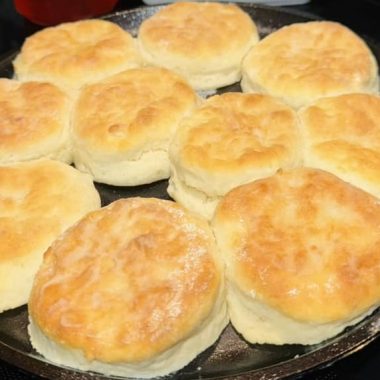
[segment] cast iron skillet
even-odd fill
[[[225,378],[240,380],[257,380],[282,379],[286,377],[303,374],[314,369],[326,366],[359,350],[378,337],[380,333],[380,309],[360,323],[347,329],[339,335],[321,344],[312,346],[292,345],[252,345],[243,340],[229,324],[216,344],[208,349],[187,366],[175,374],[165,377],[169,379],[183,380]],[[0,314],[0,359],[34,374],[50,379],[81,380],[122,379],[116,376],[109,377],[57,366],[48,362],[33,350],[28,339],[27,330],[28,317],[26,305]],[[240,5],[254,19],[262,37],[287,24],[312,20],[308,15],[294,11],[256,5]],[[152,184],[134,187],[118,187],[96,184],[102,198],[102,204],[105,205],[121,197],[141,196],[169,199],[166,189],[168,181],[161,181]],[[148,6],[107,15],[105,18],[118,24],[135,35],[141,22],[162,7],[158,6]],[[0,61],[0,76],[9,78],[13,76],[12,61],[16,53]],[[375,42],[367,40],[378,61],[380,62],[380,46]],[[236,84],[218,90],[218,94],[229,91],[240,91],[240,85]]]

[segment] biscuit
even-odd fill
[[[58,88],[52,84],[39,82],[27,82],[21,83],[17,81],[1,78],[0,83],[0,164],[11,163],[46,157],[69,163],[73,162],[69,140],[69,120],[71,109],[71,103],[68,97]]]
[[[138,31],[138,41],[143,59],[149,64],[162,66],[176,71],[187,79],[192,86],[198,90],[213,89],[231,84],[239,81],[241,77],[241,60],[252,46],[258,42],[259,38],[256,26],[248,14],[235,5],[206,2],[201,3],[193,2],[178,2],[165,7],[149,18],[143,21]]]
[[[236,186],[274,174],[280,168],[292,167],[299,164],[300,152],[298,125],[296,114],[291,108],[270,96],[258,94],[227,93],[208,98],[206,102],[180,125],[169,149],[169,155],[171,163],[171,175],[169,183],[168,192],[177,202],[209,219],[212,215],[219,198]]]
[[[322,99],[303,109],[299,112],[301,129],[304,142],[304,161],[306,166],[318,168],[328,171],[348,182],[380,198],[380,96],[368,94],[348,94],[335,97]]]
[[[289,343],[310,344],[318,343],[339,333],[347,326],[356,323],[375,309],[380,303],[380,203],[376,198],[327,172],[308,168],[299,168],[279,172],[271,177],[244,185],[234,189],[225,196],[219,204],[212,223],[218,246],[225,262],[227,283],[227,301],[232,324],[250,343],[285,344]]]
[[[225,301],[222,266],[216,251],[215,241],[208,223],[186,211],[174,202],[150,198],[129,198],[119,200],[85,217],[50,248],[36,277],[29,304],[31,342],[38,352],[56,364],[113,375],[144,378],[164,375],[183,367],[202,351],[214,343],[228,322]]]
[[[196,93],[180,76],[166,69],[152,67],[127,70],[103,81],[87,86],[82,89],[74,111],[73,128],[74,162],[78,169],[91,173],[96,181],[113,185],[138,185],[152,182],[169,177],[168,145],[181,119],[191,112],[196,105],[198,100]]]
[[[0,311],[17,307],[26,303],[28,299],[34,276],[42,260],[43,254],[49,246],[65,229],[73,224],[86,213],[100,206],[100,198],[89,176],[81,173],[75,169],[63,163],[46,159],[0,166],[0,276],[1,280],[0,289]]]
[[[23,44],[20,52],[13,63],[16,78],[23,81],[47,81],[69,90],[75,90],[85,84],[97,81],[121,71],[142,65],[136,42],[129,33],[114,23],[105,20],[93,19],[66,23],[44,29],[27,38]]]
[[[313,21],[286,26],[269,35],[252,48],[245,58],[242,65],[242,79],[241,86],[244,92],[255,92],[266,93],[279,98],[297,108],[322,97],[354,92],[378,92],[378,70],[377,63],[370,49],[362,39],[346,27],[338,23],[327,21]]]

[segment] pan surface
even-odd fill
[[[243,340],[229,324],[216,344],[197,357],[194,361],[180,371],[166,378],[180,380],[227,378],[239,380],[252,379],[281,379],[289,376],[302,374],[318,367],[326,366],[362,348],[380,335],[380,310],[377,311],[357,325],[347,329],[339,335],[321,344],[312,346],[292,345],[275,346],[271,345],[252,345]],[[110,377],[78,371],[54,365],[48,362],[31,348],[27,333],[28,315],[26,305],[0,314],[0,359],[32,373],[50,379],[81,380],[122,379],[116,376]],[[260,34],[264,36],[285,25],[297,22],[312,21],[310,17],[298,12],[257,5],[241,4],[242,8],[251,15],[258,27]],[[104,205],[122,197],[140,196],[169,199],[166,189],[168,181],[161,181],[152,184],[134,187],[118,187],[96,184]],[[147,6],[108,15],[105,18],[118,24],[135,36],[141,22],[162,7],[156,6]],[[12,63],[15,53],[0,61],[0,77],[13,77]],[[380,46],[374,41],[367,41],[380,63]],[[230,91],[240,91],[240,85],[236,84],[217,91],[219,93]]]

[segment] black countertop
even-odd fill
[[[363,36],[380,43],[380,0],[358,0],[354,1],[334,0],[313,0],[309,3],[304,5],[286,7],[291,9],[327,19],[341,22]],[[332,364],[327,368],[317,370],[312,373],[297,377],[297,379],[308,380],[380,380],[380,338],[346,358]],[[27,21],[17,14],[11,0],[0,0],[0,60],[11,52],[18,49],[26,37],[40,28]],[[20,370],[0,360],[0,380],[36,380],[41,378]],[[120,10],[144,5],[140,0],[120,0],[115,10]]]

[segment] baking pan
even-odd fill
[[[255,345],[247,343],[229,325],[215,344],[200,355],[190,364],[175,374],[166,377],[166,379],[181,380],[228,378],[238,380],[250,379],[255,380],[280,379],[297,376],[315,369],[326,366],[361,349],[380,335],[380,310],[376,310],[373,314],[358,324],[347,329],[339,335],[321,344],[309,346],[295,345]],[[26,305],[0,314],[0,359],[34,374],[50,379],[81,380],[122,379],[117,376],[106,377],[102,375],[74,370],[49,363],[31,348],[27,333],[28,315]],[[303,22],[313,20],[308,15],[290,10],[257,5],[241,4],[242,8],[254,19],[262,37],[282,26],[296,22]],[[169,199],[166,189],[168,181],[161,181],[152,184],[134,187],[118,187],[96,184],[102,198],[102,204],[105,205],[121,197],[141,196]],[[118,24],[135,35],[141,22],[162,7],[158,6],[147,6],[108,15],[105,18]],[[14,53],[0,62],[0,77],[13,77],[12,64]],[[377,42],[367,40],[378,61],[380,61],[380,47]],[[240,91],[240,85],[236,84],[219,90],[216,92]]]

